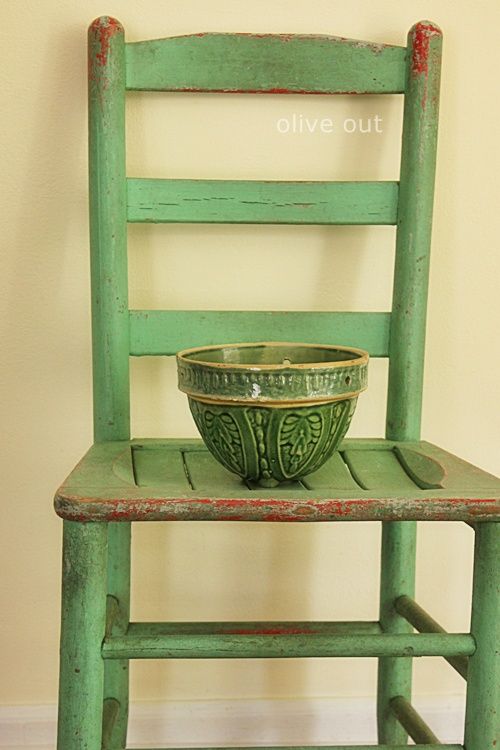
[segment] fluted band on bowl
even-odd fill
[[[204,401],[258,403],[285,403],[334,401],[355,396],[367,388],[368,356],[366,352],[353,348],[304,344],[291,344],[284,342],[259,342],[250,344],[211,346],[185,350],[177,354],[179,388],[189,396]]]

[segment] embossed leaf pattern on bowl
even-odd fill
[[[225,411],[217,412],[208,408],[204,409],[202,404],[190,398],[190,408],[200,433],[204,437],[205,443],[213,455],[229,470],[243,477],[246,472],[246,463],[243,448],[241,432],[235,419]]]
[[[289,412],[282,420],[278,435],[278,441],[282,465],[285,473],[295,476],[311,457],[322,433],[323,427],[323,418],[317,410],[309,413]]]
[[[248,480],[256,481],[270,487],[284,481],[297,479],[315,471],[331,456],[346,433],[355,408],[356,398],[310,407],[303,406],[277,409],[251,406],[209,404],[189,398],[189,405],[197,426],[208,448],[215,458],[229,470]]]

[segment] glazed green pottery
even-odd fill
[[[271,342],[203,347],[185,350],[177,354],[179,388],[188,395],[190,409],[203,440],[215,458],[229,470],[246,480],[256,482],[263,486],[275,486],[282,482],[298,479],[319,469],[337,448],[347,430],[354,412],[359,393],[367,387],[368,353],[358,349],[335,346]]]

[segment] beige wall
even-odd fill
[[[208,30],[318,32],[403,44],[410,24],[427,16],[442,26],[445,36],[443,95],[431,279],[423,435],[491,471],[498,471],[499,271],[498,226],[498,42],[500,7],[495,0],[477,2],[360,0],[322,1],[189,2],[72,0],[6,1],[2,7],[2,168],[1,261],[3,441],[1,452],[3,493],[1,691],[2,703],[51,703],[56,697],[60,541],[61,525],[50,507],[54,489],[91,442],[91,405],[86,164],[85,29],[92,18],[106,11],[122,20],[130,40]],[[186,525],[141,525],[135,532],[134,618],[150,619],[368,618],[376,616],[379,530],[375,525]],[[177,97],[153,94],[130,97],[129,174],[139,176],[186,176],[303,179],[393,179],[397,176],[400,103],[394,100],[281,97]],[[286,309],[387,309],[390,299],[393,228],[183,227],[131,227],[131,306]],[[133,696],[138,699],[296,696],[369,694],[374,688],[374,661],[314,661],[307,662],[134,664]],[[461,526],[428,524],[419,534],[418,599],[448,628],[466,629],[470,594],[471,530]],[[195,435],[184,398],[176,391],[173,362],[140,360],[132,364],[134,435]],[[275,121],[295,114],[312,117],[383,117],[383,134],[278,134]],[[361,398],[351,435],[381,435],[383,428],[385,366],[373,361],[369,391]],[[419,693],[460,692],[462,683],[447,667],[425,659],[416,666],[416,688]]]

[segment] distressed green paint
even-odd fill
[[[283,635],[279,634],[184,634],[180,623],[178,633],[158,634],[136,634],[139,629],[136,624],[134,635],[112,636],[105,639],[102,650],[104,659],[134,659],[165,658],[173,659],[196,658],[295,658],[318,657],[403,657],[411,663],[411,658],[420,656],[465,655],[473,653],[475,646],[473,637],[468,634],[351,634],[327,634],[315,633]]]
[[[404,467],[409,476],[415,482],[422,488],[435,489],[443,488],[446,482],[446,476],[442,464],[407,448],[402,443],[396,450],[397,458]]]
[[[404,729],[415,743],[439,744],[439,740],[426,723],[420,716],[411,704],[402,696],[397,696],[391,700],[390,705],[392,712]]]
[[[410,596],[400,596],[395,603],[395,610],[401,615],[419,632],[436,633],[446,633],[445,629],[441,626],[416,602]],[[449,657],[446,661],[465,679],[467,679],[468,659],[463,657]]]
[[[381,439],[347,439],[340,446],[340,453],[304,481],[271,489],[260,488],[257,492],[221,466],[209,453],[201,440],[152,439],[144,440],[110,442],[94,445],[57,492],[55,504],[58,514],[65,518],[85,520],[96,519],[115,521],[150,520],[235,520],[307,522],[311,521],[402,520],[446,520],[477,521],[500,520],[500,480],[427,442],[404,443],[407,447],[441,463],[446,471],[446,486],[442,489],[423,489],[417,483],[409,487],[404,466],[394,459],[398,443]],[[396,557],[404,562],[400,536],[404,540],[400,526],[389,524],[386,530],[389,550],[394,546]],[[378,483],[374,482],[372,452],[377,453],[377,463],[383,469]],[[346,481],[346,455],[357,472]],[[399,590],[396,582],[394,599],[404,594],[412,595],[410,591]],[[390,533],[397,535],[393,546]],[[339,470],[339,459],[345,466]],[[392,489],[387,492],[386,481]],[[361,454],[353,461],[354,453]],[[397,576],[397,559],[394,566]]]
[[[476,526],[471,631],[477,643],[477,648],[473,657],[469,659],[466,718],[465,743],[466,750],[492,750],[500,745],[500,522]]]
[[[89,177],[93,363],[94,433],[96,441],[129,438],[129,361],[126,220],[125,145],[125,76],[124,33],[120,23],[104,16],[90,26],[88,39],[89,71]]]
[[[85,493],[78,489],[57,495],[55,506],[58,516],[70,520],[89,521],[94,519],[112,521],[249,521],[302,523],[336,521],[389,521],[395,524],[401,517],[416,521],[459,521],[483,523],[500,520],[499,499],[477,500],[469,497],[457,499],[445,493],[436,496],[412,498],[390,497],[380,491],[376,493],[309,491],[312,474],[299,482],[291,483],[291,487],[268,489],[241,486],[231,493],[228,488],[229,481],[210,497],[200,491],[192,492],[184,486],[171,497],[159,486],[135,489],[119,487],[106,489],[101,492],[92,489]],[[209,467],[217,478],[217,463],[212,456]],[[220,471],[232,475],[220,466]],[[183,468],[181,456],[178,467]],[[205,472],[204,483],[209,479]]]
[[[390,313],[372,312],[254,311],[130,310],[130,353],[135,356],[152,355],[172,355],[185,348],[237,342],[268,341],[283,341],[360,347],[372,356],[381,357],[387,356],[389,349]]]
[[[120,635],[125,633],[128,627],[130,616],[130,571],[131,523],[112,523],[108,525],[108,544],[107,595],[115,604],[110,635]],[[122,750],[126,745],[129,697],[129,665],[127,660],[120,660],[105,664],[104,685],[104,697],[109,701],[113,708],[113,718],[109,723],[110,729],[102,750]]]
[[[307,182],[219,180],[146,179],[128,178],[127,183],[127,214],[129,222],[199,223],[298,224],[337,224],[356,225],[371,224],[376,225],[397,224],[398,182]]]
[[[400,93],[404,91],[406,49],[402,47],[370,43],[322,35],[201,33],[192,35],[130,43],[126,45],[127,89],[175,91],[197,91],[239,93]]]
[[[255,635],[268,636],[280,634],[285,635],[315,635],[332,636],[346,634],[381,634],[381,628],[379,622],[363,621],[279,621],[209,622],[199,621],[197,622],[131,622],[126,635],[134,637],[174,635],[179,634],[194,636],[221,635]]]
[[[111,747],[113,735],[120,712],[120,704],[115,698],[105,698],[103,705],[102,738],[102,750],[107,750]],[[119,664],[119,662],[105,662],[105,669]],[[124,745],[120,746],[123,750]]]
[[[382,523],[382,532],[380,599],[380,622],[384,632],[397,635],[411,634],[412,626],[395,611],[395,601],[404,594],[413,597],[415,585],[416,523],[407,521],[393,523]],[[391,709],[391,700],[396,696],[402,695],[409,700],[411,694],[412,674],[412,661],[390,657],[380,659],[378,667],[377,710],[378,743],[406,743],[408,734],[396,718]]]
[[[389,377],[386,434],[388,438],[402,441],[419,439],[420,432],[426,313],[436,154],[442,32],[425,20],[415,25],[409,32],[408,43],[396,249],[389,357]],[[397,614],[393,604],[401,595],[414,596],[416,537],[416,524],[392,524],[384,524],[382,538],[380,616],[383,629],[395,633],[407,632],[412,626]],[[377,715],[379,742],[405,743],[408,733],[399,723],[390,708],[391,698],[401,695],[409,702],[411,697],[411,662],[391,659],[379,662]]]
[[[351,449],[346,441],[345,447],[342,451],[342,456],[351,474],[358,486],[367,491],[372,492],[378,488],[383,489],[387,494],[411,492],[415,489],[416,483],[407,473],[398,460],[396,449],[389,451],[382,447],[374,447],[368,451],[360,451],[356,449]]]
[[[395,267],[391,327],[387,422],[386,434],[388,438],[400,440],[419,439],[420,429],[427,298],[436,155],[442,33],[430,22],[421,22],[413,27],[408,36],[408,49],[407,84],[405,97]],[[420,59],[427,49],[427,57],[424,61]]]
[[[89,101],[89,177],[92,313],[94,408],[94,434],[96,442],[129,438],[129,351],[126,234],[125,131],[125,65],[123,28],[113,19],[104,17],[92,22],[88,37]],[[75,649],[82,651],[82,667],[74,674],[83,675],[80,681],[61,670],[60,718],[58,740],[60,750],[101,750],[101,734],[103,717],[109,749],[122,748],[125,736],[127,712],[127,670],[119,663],[104,667],[100,654],[100,644],[104,635],[107,583],[113,594],[120,594],[122,633],[128,624],[127,569],[116,569],[127,553],[114,559],[106,571],[107,527],[102,524],[77,525],[70,523],[65,526],[68,564],[76,568],[80,590],[63,592],[63,621],[61,641],[61,665]],[[127,536],[127,523],[122,529],[110,533],[110,551],[113,556],[127,544],[116,544]],[[71,613],[65,616],[64,605]],[[103,713],[104,697],[107,709]]]
[[[101,730],[103,715],[103,695],[104,663],[101,656],[101,646],[105,633],[106,607],[106,571],[107,531],[106,524],[100,523],[81,524],[65,521],[63,533],[63,571],[58,730],[58,750],[101,750]]]

